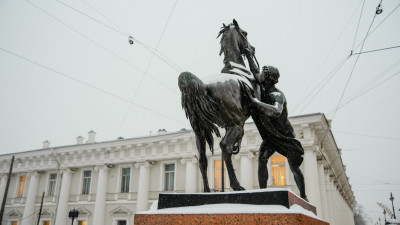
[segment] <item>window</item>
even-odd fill
[[[285,182],[286,176],[285,157],[281,155],[276,155],[271,157],[272,176],[273,180],[273,185],[276,186],[283,186],[287,183]]]
[[[19,177],[19,181],[18,188],[17,197],[20,198],[23,196],[24,189],[26,180],[26,176],[24,175],[25,176],[21,176]]]
[[[127,221],[125,220],[118,220],[117,223],[117,225],[127,225]]]
[[[50,221],[43,221],[42,225],[50,225]]]
[[[129,192],[130,182],[130,178],[131,168],[122,168],[122,172],[121,189],[121,193],[127,193]]]
[[[164,186],[164,190],[166,191],[170,191],[174,190],[174,186],[175,168],[175,164],[165,164],[164,166],[165,172],[165,174],[164,179],[165,177]]]
[[[18,225],[18,222],[17,221],[13,221],[12,220],[11,225]]]
[[[55,192],[55,189],[57,177],[57,173],[53,173],[49,175],[49,182],[47,195],[50,196],[54,196]]]
[[[91,179],[92,171],[90,170],[86,171],[84,171],[83,174],[83,180],[82,191],[82,195],[86,195],[89,194],[90,190]],[[86,220],[85,223],[86,225]]]
[[[78,223],[78,225],[86,225],[86,220],[79,220]],[[90,170],[90,172],[91,172],[91,171]]]
[[[214,188],[217,192],[222,190],[222,176],[221,172],[222,172],[221,164],[222,164],[221,160],[215,160],[214,163]],[[224,187],[226,186],[226,182],[227,172],[225,162],[224,164]]]

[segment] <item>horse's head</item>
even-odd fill
[[[217,37],[217,38],[222,35],[221,40],[221,45],[220,56],[223,52],[225,56],[225,61],[232,61],[236,63],[239,63],[244,65],[243,62],[238,61],[238,57],[242,55],[250,56],[254,56],[255,49],[249,42],[247,38],[247,32],[241,29],[238,24],[236,20],[234,19],[232,24],[226,25],[224,23]]]

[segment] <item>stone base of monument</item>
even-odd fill
[[[191,194],[171,193],[160,194],[157,206],[154,203],[151,210],[135,214],[134,224],[219,224],[290,224],[327,225],[329,224],[316,216],[316,208],[289,190],[283,189],[265,189],[260,190],[217,193],[195,193]]]

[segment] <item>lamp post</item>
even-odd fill
[[[385,209],[383,210],[385,225],[386,223],[386,210]]]
[[[392,203],[393,215],[394,219],[396,219],[395,211],[394,207],[394,203],[393,202],[394,198],[392,194],[392,193],[391,191],[391,195],[390,199]]]
[[[69,218],[73,219],[72,220],[72,221],[71,225],[73,225],[74,219],[78,217],[79,215],[79,211],[74,208],[74,209],[69,211]]]

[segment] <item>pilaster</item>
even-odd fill
[[[73,172],[71,169],[67,168],[62,171],[62,180],[60,193],[58,207],[56,217],[55,225],[67,225],[68,217],[68,211],[69,213],[68,206],[68,202],[70,193],[71,181]]]
[[[150,174],[150,170],[151,164],[147,161],[142,161],[144,162],[139,162],[135,164],[135,168],[140,168],[139,175],[139,185],[138,190],[137,207],[136,211],[138,212],[148,210],[148,197],[149,193],[150,177],[149,179]]]
[[[38,188],[38,185],[40,174],[36,171],[32,172],[31,171],[28,175],[30,178],[29,188],[28,191],[27,198],[24,210],[23,218],[25,218],[22,222],[23,225],[29,225],[33,224],[34,220],[35,217],[31,215],[35,212],[34,211],[36,196]]]
[[[321,201],[319,183],[319,179],[317,161],[316,153],[317,147],[313,145],[311,146],[306,146],[304,149],[304,175],[306,194],[310,203],[316,206],[317,210],[317,214],[320,215],[322,214],[321,209]]]
[[[240,182],[242,186],[246,189],[253,189],[253,175],[252,158],[254,157],[253,153],[249,151],[250,152],[246,152],[240,153],[239,154],[235,156],[235,158],[240,159]]]
[[[197,168],[196,163],[197,165],[197,159],[194,157],[187,157],[189,158],[185,158],[181,159],[181,163],[184,164],[186,164],[186,168],[185,185],[185,192],[188,193],[194,193],[196,192],[197,182]]]
[[[105,219],[105,206],[107,187],[108,176],[109,166],[105,165],[100,165],[98,166],[94,169],[98,171],[98,180],[96,196],[95,206],[93,218],[93,224],[100,225],[104,225]]]

